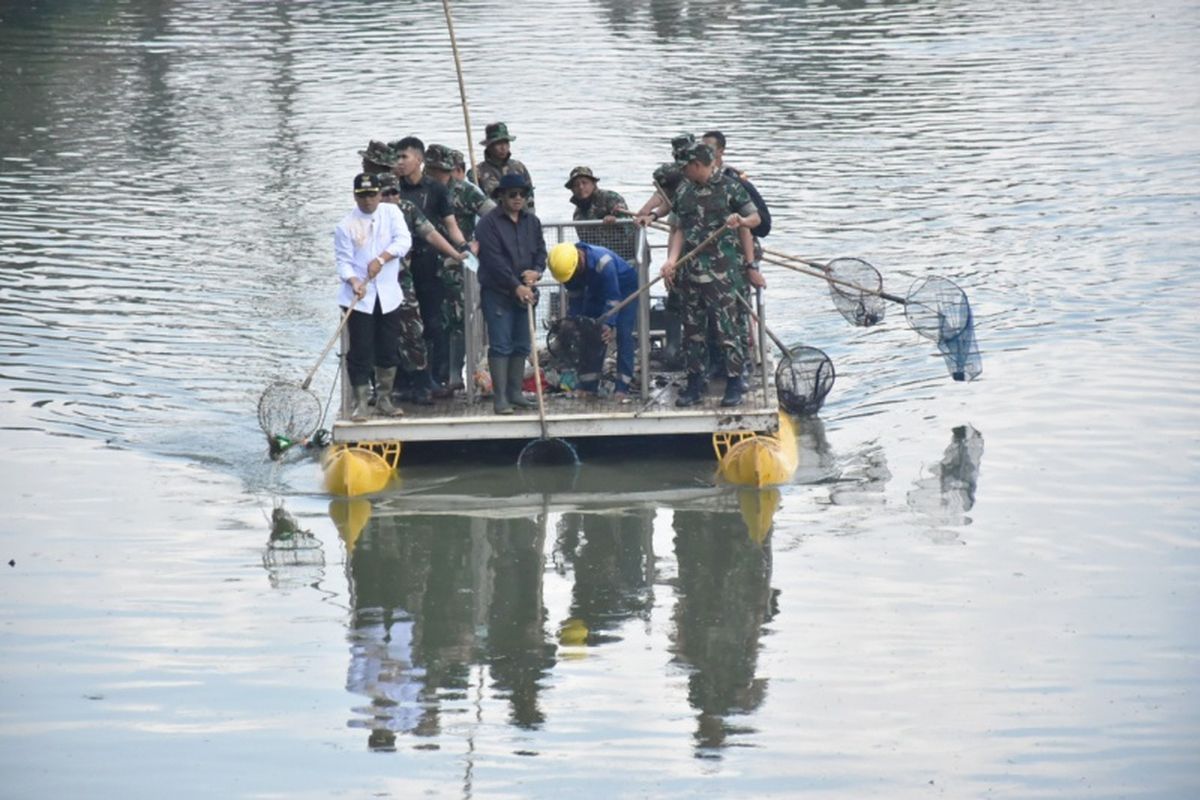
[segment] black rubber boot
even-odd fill
[[[493,405],[494,413],[500,415],[512,415],[514,411],[507,398],[508,377],[509,369],[509,356],[488,356],[488,363],[491,374],[493,389]]]
[[[686,407],[695,405],[702,402],[705,389],[705,382],[702,374],[694,373],[689,373],[687,377],[687,385],[684,391],[680,393],[675,402],[676,407]]]
[[[682,326],[680,318],[677,314],[668,312],[664,315],[665,341],[662,356],[662,364],[665,369],[677,369],[683,366],[682,361]]]
[[[450,365],[447,386],[451,391],[464,389],[465,343],[464,333],[456,333],[451,336],[449,361]]]
[[[428,367],[423,370],[411,373],[411,402],[420,405],[432,405],[434,402],[432,394],[433,386],[430,369]]]
[[[720,403],[721,407],[732,407],[741,405],[743,401],[743,383],[740,376],[729,376],[726,381],[726,385],[724,393]]]
[[[507,398],[510,404],[519,409],[526,409],[534,407],[536,403],[526,399],[524,395],[523,388],[525,365],[527,359],[525,355],[509,356],[508,367],[508,379]]]

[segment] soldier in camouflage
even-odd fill
[[[429,367],[428,356],[421,313],[411,269],[411,258],[407,257],[402,263],[399,279],[404,296],[401,306],[400,358],[406,372],[406,380],[399,385],[400,399],[426,405],[433,403],[431,390],[427,382],[416,379]],[[467,257],[451,245],[421,211],[411,202],[400,197],[397,177],[391,171],[377,175],[383,201],[397,204],[415,240],[423,240],[449,260],[459,263]]]
[[[472,241],[477,218],[495,207],[495,202],[473,183],[453,177],[457,152],[437,143],[426,147],[425,163],[427,175],[448,187],[452,207],[461,233],[468,241]],[[463,266],[459,261],[447,259],[441,274],[446,289],[442,321],[450,339],[449,373],[438,377],[451,391],[463,388],[463,370],[465,356]],[[460,153],[457,161],[463,162]],[[473,245],[473,251],[477,251],[477,245]]]
[[[695,143],[695,135],[688,133],[674,136],[671,141],[673,160],[662,164],[655,170],[652,176],[655,191],[639,210],[635,216],[639,223],[645,225],[667,215],[671,209],[671,199],[684,180],[682,166],[687,160],[684,156]]]
[[[724,155],[727,143],[725,135],[720,130],[709,130],[703,134],[702,141],[713,148],[715,156],[715,169],[737,180],[746,190],[759,213],[760,223],[750,231],[754,238],[755,260],[762,260],[762,246],[759,240],[769,235],[772,223],[770,211],[763,197],[745,173],[724,161]],[[710,366],[714,374],[720,369],[722,360],[719,349],[715,342],[715,332],[710,330],[709,347]],[[751,329],[751,318],[746,308],[739,303],[739,324],[747,340],[752,342]],[[751,300],[748,285],[743,281],[737,288],[747,300]]]
[[[706,335],[710,318],[714,321],[724,356],[726,384],[721,406],[729,407],[740,405],[744,397],[741,376],[745,364],[747,343],[739,330],[736,291],[742,279],[755,286],[766,286],[754,260],[753,240],[749,230],[760,223],[759,215],[747,192],[736,179],[715,171],[715,154],[710,146],[698,142],[681,154],[683,181],[671,199],[672,213],[668,255],[660,270],[666,283],[680,291],[683,307],[687,386],[675,402],[680,408],[701,403],[704,393],[707,356]],[[720,236],[681,268],[676,267],[677,260],[723,226],[734,229],[738,233]]]
[[[390,172],[395,161],[395,155],[385,143],[377,140],[370,140],[366,150],[357,151],[362,160],[362,171],[369,174],[378,175],[379,173]]]
[[[502,122],[495,122],[487,125],[485,129],[485,140],[480,143],[485,146],[484,159],[468,174],[468,178],[481,188],[488,197],[492,196],[504,175],[517,174],[524,178],[526,185],[532,186],[533,182],[528,170],[523,163],[511,156],[511,143],[516,137],[509,134],[506,123]],[[527,198],[524,210],[531,214],[535,213],[533,193]]]
[[[598,188],[598,179],[588,166],[579,166],[572,169],[564,186],[572,192],[571,203],[576,206],[573,216],[574,220],[602,220],[606,226],[613,226],[619,216],[629,216],[627,202],[618,192]],[[614,227],[580,226],[575,229],[578,240],[611,249],[626,261],[635,261],[636,231],[630,226]]]

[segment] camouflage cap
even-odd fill
[[[681,152],[677,152],[676,160],[681,166],[695,160],[705,165],[713,164],[715,158],[715,153],[711,146],[702,142],[694,143],[689,147]]]
[[[516,137],[509,134],[506,123],[502,122],[489,123],[485,128],[485,139],[480,143],[487,146],[497,142],[515,140]]]
[[[396,155],[388,145],[381,141],[371,140],[365,150],[358,151],[359,156],[366,162],[377,165],[384,168],[390,168],[396,164]]]
[[[395,174],[389,171],[374,174],[375,181],[381,191],[386,193],[390,190],[399,190],[399,179]]]
[[[458,150],[450,150],[450,152],[453,168],[457,168],[461,167],[465,168],[466,164],[464,154]]]
[[[571,170],[569,177],[563,187],[571,189],[576,179],[581,177],[590,179],[594,182],[598,182],[599,178],[595,176],[591,168],[586,166],[577,166]]]
[[[692,146],[695,142],[695,136],[690,133],[686,133],[672,137],[671,142],[672,152],[677,161],[684,151]]]
[[[426,147],[425,154],[425,166],[448,171],[453,169],[454,163],[451,149],[443,145],[437,144],[431,144]]]

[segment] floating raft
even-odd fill
[[[720,392],[716,386],[702,404],[686,408],[675,408],[676,385],[668,385],[651,394],[650,400],[622,404],[606,399],[586,399],[550,395],[546,397],[547,435],[568,440],[586,454],[590,445],[653,447],[665,440],[693,439],[700,448],[710,448],[714,433],[775,433],[779,428],[779,416],[773,389],[766,393],[752,386],[741,406],[733,408],[720,407]],[[402,404],[406,416],[395,418],[373,418],[360,423],[341,418],[333,425],[332,436],[335,443],[367,443],[400,441],[408,452],[413,445],[442,445],[457,452],[485,445],[513,445],[517,450],[542,435],[536,411],[531,410],[508,416],[493,415],[489,397],[470,403],[459,397],[426,406]]]
[[[633,396],[630,402],[556,394],[546,395],[546,428],[543,433],[537,412],[533,409],[506,416],[493,414],[490,395],[469,400],[462,394],[424,406],[402,402],[403,417],[378,417],[359,422],[349,420],[350,387],[342,385],[340,413],[332,428],[333,447],[378,451],[386,460],[390,448],[403,448],[406,465],[448,460],[472,464],[490,457],[514,464],[521,449],[531,441],[544,437],[567,440],[584,460],[602,454],[616,454],[638,470],[651,456],[692,457],[717,452],[721,475],[727,483],[759,487],[785,482],[797,466],[786,445],[793,438],[790,430],[780,437],[780,416],[769,357],[761,333],[754,362],[759,364],[740,405],[729,409],[720,405],[724,379],[711,380],[708,395],[697,405],[679,409],[674,403],[686,380],[684,374],[666,369],[667,314],[650,300],[639,304],[635,334],[639,345],[637,361],[641,397]],[[597,221],[542,223],[548,247],[588,231],[589,242],[608,235],[614,250],[635,238],[637,243],[631,263],[638,267],[640,286],[649,285],[650,246],[646,231],[625,220],[610,226]],[[350,455],[326,471],[326,488],[332,493],[347,497],[378,492],[371,486],[386,484],[371,466]],[[482,361],[483,351],[473,277],[465,274],[467,364]],[[547,279],[541,285],[539,340],[549,321],[564,314],[567,301],[561,286]],[[760,304],[756,312],[760,319],[765,311]],[[737,447],[718,448],[718,441]],[[343,354],[349,343],[343,338]]]

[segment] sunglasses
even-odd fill
[[[383,190],[381,194],[385,197],[398,196],[400,193],[398,189],[390,188]]]
[[[505,198],[512,199],[518,197],[524,198],[528,196],[527,190],[521,189],[510,189],[505,192]]]

